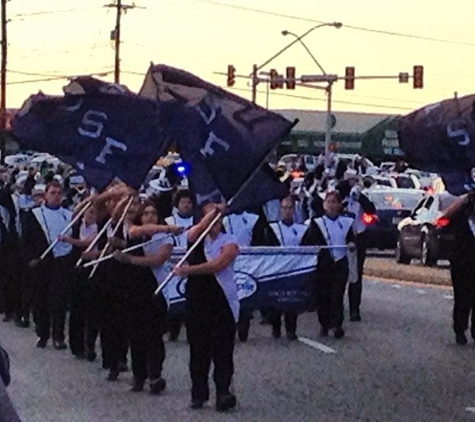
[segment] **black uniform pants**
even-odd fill
[[[280,332],[281,328],[281,323],[282,315],[284,315],[285,328],[287,333],[296,333],[297,324],[297,320],[298,314],[294,312],[285,312],[274,310],[270,310],[269,315],[269,320],[272,326],[273,330]]]
[[[82,269],[77,269],[74,274],[71,289],[71,298],[69,328],[69,339],[71,351],[75,355],[80,355],[87,351],[94,351],[95,343],[98,333],[97,310],[92,281],[88,279],[89,271]]]
[[[217,395],[228,395],[234,371],[233,355],[236,324],[232,312],[222,289],[214,277],[206,277],[202,280],[193,279],[189,277],[186,289],[186,304],[187,310],[186,315],[188,339],[190,347],[190,372],[192,384],[192,399],[203,400],[209,400],[209,391],[208,380],[211,362],[215,365],[213,377],[216,387]]]
[[[132,301],[127,304],[128,308],[126,314],[127,334],[130,346],[132,370],[134,376],[137,380],[144,381],[148,377],[153,380],[161,377],[165,355],[165,348],[163,339],[166,323],[166,314],[167,306],[164,298],[162,294],[154,298],[152,292],[149,297],[144,297],[141,302]]]
[[[362,294],[362,283],[363,275],[364,263],[366,256],[366,246],[364,240],[365,233],[357,235],[356,240],[357,252],[357,267],[358,277],[356,283],[350,283],[348,287],[348,291],[349,305],[350,315],[359,314]]]
[[[323,329],[337,328],[341,328],[344,320],[344,296],[349,273],[348,266],[348,261],[346,257],[335,262],[332,260],[327,260],[318,264],[317,269],[317,312],[319,321]]]
[[[451,260],[451,277],[453,286],[454,294],[453,321],[453,328],[456,333],[463,333],[468,327],[469,318],[471,313],[471,333],[473,338],[475,339],[475,271],[472,263],[459,260]]]
[[[45,260],[35,269],[34,302],[33,314],[37,335],[41,338],[48,338],[52,335],[53,339],[59,341],[64,341],[65,336],[64,332],[66,315],[70,294],[70,289],[71,261],[69,256]]]

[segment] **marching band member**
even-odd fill
[[[94,314],[90,306],[93,301],[90,281],[88,279],[89,271],[79,268],[75,270],[71,291],[71,300],[69,324],[69,343],[72,354],[81,359],[86,357],[91,361],[95,359],[94,347],[97,335],[97,325],[92,317]],[[81,252],[87,248],[97,235],[97,214],[95,206],[90,206],[85,212],[81,220],[73,226],[72,235],[66,235],[60,236],[60,240],[68,243],[73,246],[73,252],[75,260],[80,256]]]
[[[162,376],[163,363],[165,359],[165,348],[163,340],[166,324],[167,305],[163,293],[155,298],[154,293],[157,286],[157,281],[163,280],[168,274],[163,264],[169,260],[173,247],[173,239],[170,233],[179,234],[182,230],[176,226],[159,226],[160,217],[157,209],[153,202],[147,200],[140,207],[135,218],[134,225],[130,227],[128,232],[130,246],[150,239],[154,242],[130,253],[115,252],[114,256],[116,260],[128,266],[129,277],[127,281],[127,298],[125,310],[125,316],[128,338],[130,344],[132,368],[134,379],[131,391],[138,392],[143,391],[145,380],[149,378],[150,391],[151,395],[158,395],[165,389],[166,383]]]
[[[335,338],[342,338],[345,334],[342,326],[344,318],[344,295],[349,273],[347,254],[347,247],[355,249],[354,234],[352,229],[353,219],[342,215],[342,200],[340,194],[336,191],[327,192],[324,202],[324,208],[325,214],[321,217],[311,219],[310,225],[304,235],[301,244],[306,245],[328,246],[319,250],[317,266],[317,313],[321,328],[321,336],[327,336],[329,330],[333,328]]]
[[[299,246],[302,238],[307,228],[304,224],[298,224],[294,222],[295,202],[290,196],[281,200],[281,220],[270,224],[281,246]],[[287,338],[290,340],[296,340],[297,314],[292,312],[286,312],[284,315]],[[282,312],[275,310],[271,310],[269,318],[272,326],[272,334],[274,338],[280,338],[281,334],[281,322]]]
[[[195,223],[194,214],[194,196],[190,190],[186,189],[183,189],[176,192],[173,197],[173,202],[174,208],[172,212],[172,215],[165,218],[165,222],[169,225],[173,225],[181,227],[186,230],[192,227]],[[183,318],[179,316],[170,317],[169,315],[168,321],[169,341],[175,341],[178,339],[182,323],[183,323]],[[173,236],[176,247],[183,248],[187,248],[187,238],[186,231],[184,231],[178,235]]]
[[[190,345],[190,372],[192,384],[191,397],[191,408],[200,409],[209,398],[208,377],[211,361],[214,365],[214,379],[216,386],[216,410],[225,411],[236,406],[236,396],[230,392],[231,383],[234,370],[233,356],[235,331],[240,307],[234,276],[233,264],[239,252],[239,247],[234,237],[227,233],[223,233],[222,217],[211,229],[206,237],[191,254],[186,265],[174,268],[175,274],[181,277],[188,277],[186,289],[186,312],[188,341]],[[209,225],[218,214],[218,205],[208,204],[203,207],[204,218],[187,232],[189,244],[196,242],[200,235]]]
[[[223,221],[223,225],[227,233],[233,235],[237,242],[238,246],[243,247],[250,246],[253,240],[254,228],[259,219],[257,214],[246,212],[232,213],[224,217]],[[250,326],[250,322],[253,317],[252,312],[245,310],[241,310],[238,321],[237,329],[240,342],[246,342],[248,338]]]
[[[73,247],[66,242],[60,241],[34,271],[34,293],[33,314],[38,338],[37,347],[44,348],[52,332],[53,342],[54,347],[59,350],[66,348],[64,333],[66,313],[69,295],[70,271],[71,267],[70,256]],[[46,187],[44,205],[32,210],[32,216],[26,225],[24,232],[25,244],[29,257],[36,258],[59,236],[62,231],[71,221],[72,212],[60,207],[62,199],[62,185],[56,181],[51,181]]]

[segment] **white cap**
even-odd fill
[[[55,178],[53,179],[60,183],[63,183],[63,178],[60,174],[56,174],[52,177]]]
[[[33,187],[32,192],[31,197],[32,195],[32,197],[39,194],[45,194],[46,186],[45,184],[37,184]]]

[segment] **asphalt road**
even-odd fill
[[[201,411],[189,410],[189,383],[187,370],[188,348],[183,339],[176,343],[167,343],[167,356],[164,375],[169,384],[163,396],[153,397],[145,393],[128,392],[131,373],[122,374],[117,384],[105,381],[106,371],[102,370],[99,362],[90,363],[76,360],[68,351],[56,351],[50,346],[43,350],[35,349],[35,336],[32,329],[20,329],[9,323],[0,323],[0,340],[11,354],[13,381],[8,391],[23,421],[51,422],[230,421],[252,421],[391,422],[442,422],[475,420],[475,349],[473,342],[463,347],[455,344],[451,328],[452,294],[450,288],[366,280],[362,313],[363,321],[359,323],[345,322],[346,336],[341,340],[319,337],[315,313],[300,316],[298,329],[299,341],[291,342],[284,338],[275,340],[270,337],[270,326],[259,325],[259,318],[254,319],[249,342],[236,347],[236,371],[234,387],[239,402],[237,410],[228,414],[218,414],[213,407],[213,401]]]

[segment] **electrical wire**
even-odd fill
[[[475,44],[467,42],[442,39],[424,36],[377,29],[361,27],[362,26],[349,25],[345,23],[343,27],[350,29],[373,33],[416,39],[434,42],[437,42],[475,47]],[[264,14],[272,16],[281,17],[297,20],[320,24],[325,23],[325,22],[313,19],[307,18],[269,11],[225,3],[213,0],[196,0],[201,2],[235,9]]]

